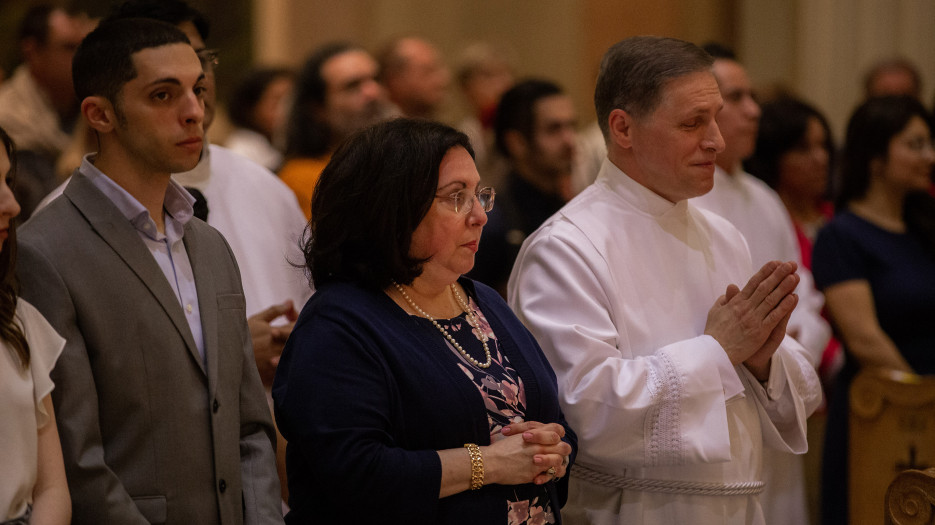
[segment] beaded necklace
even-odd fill
[[[469,355],[447,330],[438,323],[434,318],[419,307],[410,297],[397,282],[393,281],[393,285],[400,293],[405,300],[417,313],[431,321],[434,325],[457,350],[464,358],[476,366],[485,369],[491,366],[492,360],[491,354],[487,342],[489,338],[480,328],[480,323],[473,311],[465,302],[457,290],[455,284],[451,284],[450,288],[455,298],[459,305],[466,314],[466,318],[468,322],[481,336],[481,340],[485,354],[486,362],[482,363]]]

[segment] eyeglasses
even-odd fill
[[[473,208],[475,200],[480,203],[484,212],[489,212],[493,209],[495,197],[495,190],[491,187],[485,187],[472,191],[466,188],[448,195],[436,195],[436,199],[442,199],[449,203],[453,208],[455,212],[467,215]]]
[[[203,49],[196,52],[201,62],[202,66],[205,70],[209,69],[213,70],[219,63],[218,56],[219,58],[219,51],[214,49]]]

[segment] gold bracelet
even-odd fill
[[[484,467],[482,455],[480,449],[476,444],[469,443],[464,445],[464,446],[469,452],[471,464],[471,481],[470,490],[477,490],[483,487],[484,483]]]

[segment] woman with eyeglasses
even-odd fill
[[[494,290],[462,276],[472,268],[487,215],[494,203],[494,190],[481,187],[467,136],[446,126],[428,121],[397,119],[364,130],[348,140],[335,153],[316,186],[305,253],[307,268],[317,291],[304,308],[283,353],[273,388],[277,424],[288,442],[287,461],[291,510],[286,523],[561,523],[559,512],[567,490],[567,473],[576,451],[576,439],[558,405],[556,378],[535,340]]]
[[[931,116],[917,100],[906,96],[871,99],[857,109],[849,121],[843,158],[841,191],[836,203],[837,214],[818,234],[812,257],[814,280],[825,294],[827,311],[846,352],[846,360],[830,398],[828,425],[824,450],[822,513],[825,523],[847,523],[847,471],[849,386],[860,368],[878,367],[920,374],[935,374],[935,248],[935,203],[929,193],[935,156],[932,146]]]

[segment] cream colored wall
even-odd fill
[[[640,34],[670,35],[698,43],[713,39],[734,46],[758,87],[783,84],[826,112],[840,141],[849,114],[860,99],[863,72],[877,59],[900,53],[918,64],[924,77],[924,102],[931,103],[935,77],[935,0],[435,0],[254,0],[255,55],[260,62],[297,66],[319,44],[336,39],[354,41],[373,51],[393,36],[416,32],[439,45],[450,65],[464,45],[475,40],[489,40],[513,46],[520,60],[519,74],[542,76],[556,80],[572,94],[584,122],[593,119],[592,92],[599,59],[608,46],[625,37]],[[454,88],[446,115],[450,121],[461,113],[460,99]]]
[[[451,65],[464,45],[476,40],[487,40],[512,46],[519,58],[519,75],[549,77],[564,86],[575,100],[583,123],[593,119],[593,84],[600,57],[609,45],[623,38],[637,34],[657,34],[694,40],[723,39],[731,27],[731,17],[724,8],[731,0],[699,0],[688,2],[669,0],[349,0],[338,2],[319,0],[254,0],[255,56],[259,62],[298,66],[313,49],[325,42],[337,39],[356,42],[373,51],[395,35],[413,33],[421,35],[437,44]],[[447,116],[451,121],[461,113],[461,99],[453,88]]]
[[[830,120],[837,141],[842,142],[847,119],[863,97],[863,75],[879,59],[897,55],[907,57],[918,66],[923,76],[922,98],[928,106],[932,101],[935,72],[935,3],[930,0],[790,0],[779,2],[772,0],[740,0],[738,8],[738,32],[737,47],[756,85],[763,86],[777,82],[783,83],[824,111]]]

